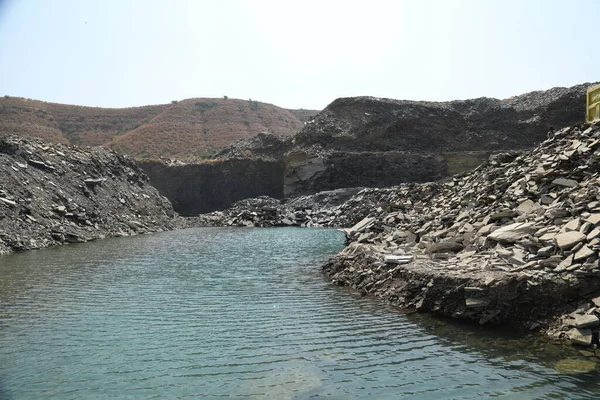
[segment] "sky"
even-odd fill
[[[505,98],[530,91],[600,81],[600,54],[596,28],[600,7],[599,0],[368,0],[357,1],[227,0],[0,0],[0,94],[68,104],[105,107],[124,107],[166,103],[193,97],[222,97],[252,99],[288,108],[321,109],[338,97],[369,96],[416,100],[448,100],[484,97]]]

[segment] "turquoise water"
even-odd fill
[[[496,330],[476,330],[421,316],[408,316],[381,304],[330,284],[322,277],[319,265],[342,247],[343,237],[339,231],[321,229],[234,229],[206,228],[114,239],[0,257],[0,399],[145,399],[149,398],[330,399],[382,399],[409,398],[419,399],[534,398],[598,398],[600,391],[598,371],[561,376],[553,367],[561,358],[577,357],[573,350],[545,344],[537,338],[518,340]]]

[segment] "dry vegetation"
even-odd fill
[[[197,160],[210,157],[237,140],[251,137],[263,131],[287,136],[294,134],[302,127],[303,121],[316,112],[309,110],[287,110],[273,105],[250,100],[194,98],[168,104],[117,109],[66,105],[6,96],[0,99],[0,136],[13,135],[40,137],[51,141],[88,146],[106,146],[138,158],[157,157],[166,157],[190,160]]]

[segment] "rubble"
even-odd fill
[[[456,318],[474,320],[480,323],[508,323],[523,327],[542,325],[577,344],[598,345],[600,307],[590,300],[600,294],[600,162],[600,125],[582,125],[559,130],[533,150],[503,160],[497,157],[472,172],[437,182],[421,184],[405,184],[384,190],[376,189],[380,212],[374,207],[362,217],[371,217],[352,229],[345,230],[350,247],[324,265],[324,273],[336,284],[349,286],[402,307],[431,312]],[[552,318],[567,310],[576,308],[582,301],[587,301],[590,308],[586,315],[558,324]],[[389,258],[401,254],[412,259],[410,263],[391,263]]]
[[[162,196],[148,183],[148,178],[132,159],[102,148],[80,148],[48,143],[40,139],[5,137],[0,139],[0,254],[39,248],[66,243],[79,243],[111,236],[124,236],[154,232],[177,228],[185,225],[184,221],[177,216],[168,200]]]

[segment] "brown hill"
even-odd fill
[[[112,148],[139,158],[163,156],[196,159],[210,157],[239,139],[249,138],[261,132],[267,132],[287,136],[295,134],[304,125],[291,112],[273,105],[250,100],[224,99],[188,99],[172,105],[147,123],[113,140],[110,144]]]
[[[125,108],[105,108],[58,104],[22,98],[5,96],[0,99],[0,136],[13,135],[39,137],[50,141],[87,146],[106,146],[138,158],[151,157],[167,157],[183,159],[197,159],[211,156],[239,139],[248,138],[265,131],[285,136],[293,135],[302,127],[304,119],[317,112],[306,110],[287,110],[273,105],[250,100],[195,98],[167,104]]]

